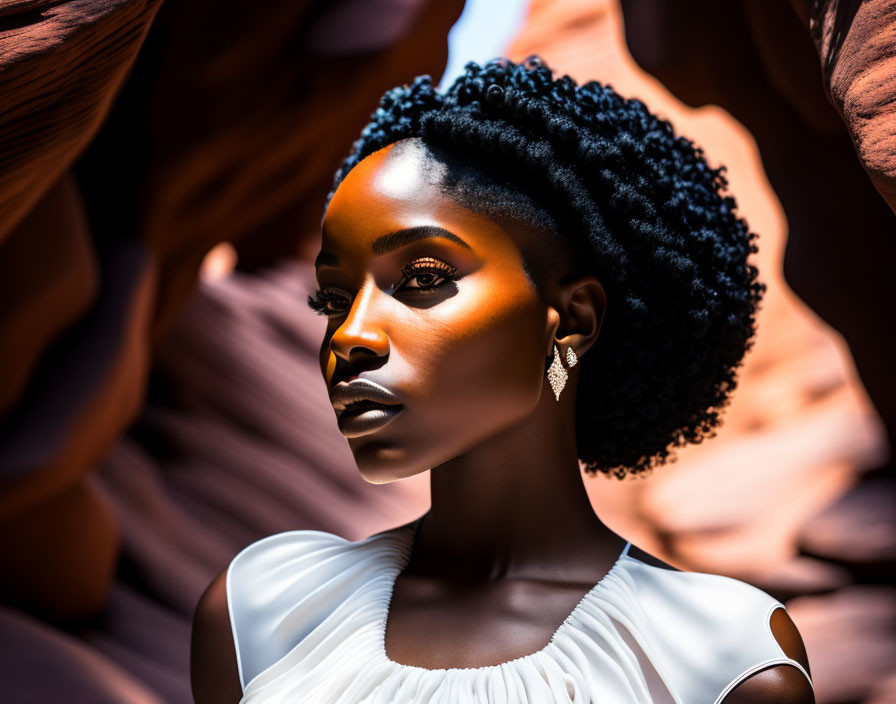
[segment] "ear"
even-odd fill
[[[600,332],[607,305],[606,292],[600,281],[595,276],[583,276],[558,286],[555,291],[554,310],[550,311],[549,320],[556,325],[549,341],[548,358],[553,353],[553,337],[565,348],[569,347],[581,358],[595,343]]]

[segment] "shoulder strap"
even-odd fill
[[[720,575],[661,569],[640,569],[619,594],[620,610],[633,620],[634,633],[649,646],[651,659],[663,681],[680,700],[688,704],[720,704],[729,691],[746,677],[760,669],[777,664],[800,665],[784,654],[768,627],[771,611],[782,606],[774,597],[745,582]]]
[[[291,649],[335,607],[341,586],[352,579],[355,560],[350,551],[353,544],[335,535],[319,531],[303,530],[273,535],[253,543],[234,558],[228,567],[226,579],[228,606],[241,683],[245,687],[257,675]],[[285,621],[290,621],[290,629],[281,627]]]

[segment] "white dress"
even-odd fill
[[[798,662],[786,656],[771,633],[769,622],[773,610],[784,606],[766,593],[742,581],[718,575],[675,571],[646,564],[628,555],[629,543],[610,570],[582,599],[542,650],[498,665],[476,668],[428,669],[396,663],[388,658],[383,641],[394,582],[410,558],[415,533],[413,524],[352,542],[325,532],[302,530],[276,534],[250,545],[232,560],[226,579],[229,612],[243,694],[242,704],[459,704],[651,704],[718,704],[735,685],[751,674],[770,665],[788,664],[810,677]]]

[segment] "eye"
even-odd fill
[[[454,281],[457,277],[457,269],[452,265],[432,257],[422,257],[407,264],[401,268],[403,277],[395,289],[395,293],[407,291],[423,294],[432,293],[447,281]],[[333,287],[325,287],[316,291],[308,297],[307,304],[319,315],[336,316],[346,313],[351,306],[352,298],[346,291]]]
[[[331,287],[327,287],[318,290],[308,297],[307,302],[314,312],[320,315],[337,315],[346,312],[351,303],[351,299],[345,291]]]
[[[396,292],[409,290],[421,293],[428,293],[439,287],[447,281],[456,279],[457,268],[433,257],[424,257],[413,261],[402,267],[401,271],[404,277],[397,288]]]

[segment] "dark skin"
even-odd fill
[[[359,377],[379,383],[397,395],[403,408],[386,426],[347,439],[363,477],[374,484],[393,481],[431,469],[432,508],[422,519],[409,563],[396,580],[386,628],[386,652],[394,662],[432,669],[493,666],[541,650],[585,593],[609,571],[626,543],[593,513],[579,470],[574,431],[575,398],[580,364],[570,369],[568,383],[557,402],[545,378],[545,362],[556,344],[562,356],[570,346],[584,363],[599,334],[606,304],[605,290],[595,277],[575,271],[572,260],[526,273],[524,262],[558,261],[552,239],[522,225],[498,221],[465,208],[440,188],[440,173],[417,140],[406,140],[369,156],[351,171],[333,196],[324,221],[318,280],[327,300],[329,325],[321,349],[321,365],[328,388]],[[222,574],[203,596],[195,617],[192,662],[194,695],[198,703],[238,701],[240,694]],[[753,675],[727,696],[724,702],[812,702],[811,689],[797,669],[780,665]],[[779,642],[796,659],[803,649],[798,633],[784,610],[777,610],[772,625]],[[633,546],[629,554],[657,566],[674,569]]]

